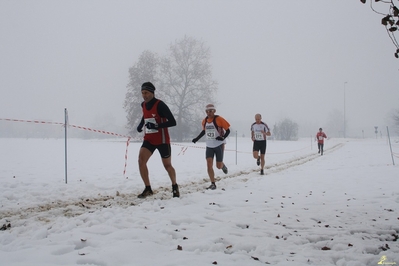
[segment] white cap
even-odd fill
[[[206,109],[204,110],[216,110],[215,106],[213,105],[215,104],[208,104],[207,106],[206,104]]]

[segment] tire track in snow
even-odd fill
[[[139,192],[123,193],[116,192],[114,196],[102,196],[87,198],[80,197],[79,199],[67,201],[55,201],[32,207],[25,207],[13,210],[5,211],[0,211],[0,225],[10,223],[12,228],[15,221],[19,221],[18,224],[24,223],[20,220],[36,219],[47,223],[56,218],[61,216],[68,217],[73,217],[81,215],[85,213],[91,213],[106,208],[111,208],[115,206],[127,208],[128,207],[139,205],[143,202],[148,201],[171,199],[171,188],[167,187],[160,187],[154,190],[154,195],[145,199],[138,199],[137,196]],[[319,154],[308,154],[284,162],[264,166],[267,171],[266,176],[271,174],[280,172],[306,163],[321,157]],[[184,193],[183,195],[204,191],[205,184],[209,183],[209,178],[207,177],[197,182],[191,182],[188,184],[179,184],[179,186]],[[249,179],[245,176],[260,170],[256,169],[251,171],[241,171],[224,176],[214,178],[218,181],[234,178],[238,181],[245,182]],[[344,143],[339,143],[328,149],[325,154],[331,153],[344,146]]]

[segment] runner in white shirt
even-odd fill
[[[251,126],[251,136],[253,143],[253,156],[257,161],[257,165],[259,166],[260,164],[261,168],[260,174],[263,175],[264,173],[265,158],[266,148],[267,144],[266,137],[271,135],[268,125],[261,120],[262,118],[260,114],[256,114],[255,117],[255,121]],[[260,156],[259,154],[260,151]]]
[[[195,143],[204,136],[206,136],[206,151],[205,155],[207,163],[207,171],[210,178],[211,184],[207,189],[211,189],[212,190],[216,189],[215,174],[213,168],[213,164],[214,156],[216,159],[216,167],[221,170],[226,174],[228,173],[228,169],[223,161],[224,152],[225,140],[230,133],[230,125],[222,116],[215,115],[216,109],[213,104],[208,104],[205,109],[207,117],[203,119],[202,124],[202,130],[198,136],[191,141]]]

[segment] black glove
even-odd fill
[[[196,143],[199,139],[198,138],[195,138],[191,140],[193,141],[191,142]]]
[[[224,137],[220,136],[219,136],[215,138],[217,139],[215,140],[223,141],[224,139]]]
[[[157,129],[158,127],[156,124],[149,122],[146,124],[147,129]]]
[[[138,133],[139,132],[142,132],[143,131],[142,126],[139,125],[137,128]]]

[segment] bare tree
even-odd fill
[[[161,66],[159,79],[164,99],[168,104],[175,116],[177,125],[172,131],[174,137],[178,142],[191,137],[198,132],[201,119],[205,117],[204,106],[209,103],[215,103],[214,95],[217,90],[217,82],[212,79],[212,75],[210,62],[210,48],[200,41],[192,37],[184,36],[184,38],[173,43],[169,49],[169,55],[161,60]]]
[[[393,55],[397,58],[399,58],[399,44],[397,40],[396,39],[395,35],[398,30],[399,24],[399,10],[395,3],[399,3],[399,0],[393,1],[395,0],[386,1],[378,0],[374,0],[375,3],[379,2],[379,5],[384,4],[389,5],[389,7],[388,12],[384,11],[385,12],[378,11],[373,5],[373,0],[370,0],[370,6],[373,11],[383,17],[381,21],[382,25],[384,25],[386,29],[388,35],[391,40],[395,46],[396,47],[396,51]],[[362,3],[366,3],[366,0],[360,0]]]
[[[141,87],[142,83],[149,81],[157,84],[157,70],[159,67],[159,60],[156,54],[149,51],[144,51],[140,56],[138,61],[133,67],[129,68],[129,82],[127,86],[127,91],[124,103],[124,108],[127,113],[127,126],[126,126],[129,131],[130,136],[137,135],[136,127],[139,123],[142,116],[141,102],[143,101],[141,95]]]
[[[274,125],[273,132],[273,136],[278,140],[297,140],[298,138],[298,124],[290,119],[287,118]]]

